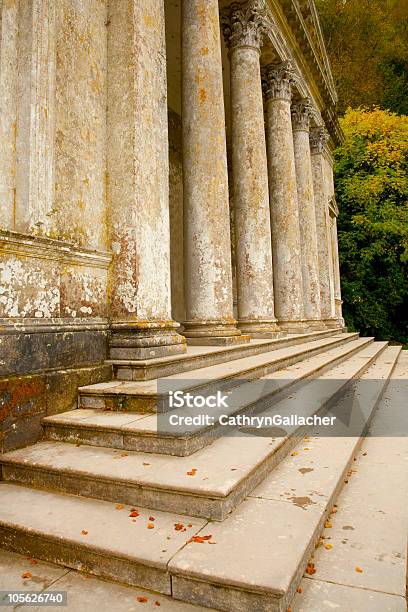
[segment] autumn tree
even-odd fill
[[[375,108],[371,111],[362,109],[347,111],[341,123],[345,136],[345,142],[335,153],[336,196],[340,211],[339,222],[339,244],[345,319],[348,325],[366,335],[373,335],[380,339],[391,339],[404,343],[408,342],[408,179],[407,174],[408,134],[408,117]]]
[[[377,105],[401,114],[408,114],[408,2],[400,0],[315,0],[322,25],[327,48],[339,97],[338,112],[342,115],[348,106],[352,107]]]

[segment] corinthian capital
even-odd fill
[[[263,37],[270,24],[267,17],[266,4],[265,0],[248,0],[244,3],[234,2],[228,7],[221,12],[220,17],[222,30],[227,47],[231,50],[237,47],[251,47],[255,48],[259,51],[261,47]]]
[[[300,101],[293,104],[291,108],[292,122],[292,126],[293,130],[298,130],[309,131],[310,121],[312,114],[312,107],[308,98]]]
[[[294,83],[294,72],[290,61],[286,61],[278,65],[270,64],[262,69],[263,88],[267,99],[284,99],[290,101],[292,94],[292,86]]]
[[[324,148],[329,138],[328,132],[325,127],[319,126],[310,130],[310,135],[309,137],[311,152],[313,154],[323,153]]]

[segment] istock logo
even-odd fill
[[[185,393],[182,391],[169,391],[169,408],[180,408],[184,407],[195,408],[201,408],[205,407],[212,408],[222,408],[220,407],[228,408],[228,404],[226,402],[228,396],[223,394],[219,391],[214,395],[202,396],[204,395],[194,395],[190,393]]]

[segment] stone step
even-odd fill
[[[314,554],[315,573],[304,577],[301,582],[301,593],[297,593],[291,605],[292,612],[313,612],[319,609],[333,609],[346,609],[355,612],[406,612],[406,582],[408,510],[407,502],[408,486],[408,413],[407,408],[408,386],[408,351],[401,351],[395,369],[370,426],[369,436],[365,438],[348,477],[348,481],[336,501],[337,511],[331,518],[332,527],[324,529],[319,545]]]
[[[281,430],[273,437],[264,437],[236,429],[188,458],[127,451],[83,445],[77,447],[71,444],[47,441],[2,455],[0,461],[3,466],[3,479],[28,485],[130,504],[138,504],[151,508],[222,521],[263,479],[295,445],[298,437],[306,431],[306,427],[294,425]],[[306,417],[325,410],[343,393],[352,380],[366,370],[385,348],[387,343],[377,341],[315,380],[305,383],[300,390],[273,406],[270,410],[281,415],[294,413]]]
[[[274,612],[283,612],[287,610],[319,540],[323,527],[330,518],[334,503],[345,482],[362,439],[358,434],[349,438],[340,422],[338,437],[325,438],[311,435],[301,442],[294,451],[224,522],[211,524],[211,530],[207,525],[201,533],[211,533],[215,545],[187,546],[173,557],[169,565],[172,581],[173,597],[223,611],[242,611],[251,610]],[[360,429],[363,434],[385,389],[399,353],[399,347],[392,347],[385,351],[356,384],[353,407],[359,416],[363,410],[366,421]],[[348,412],[350,398],[347,394],[339,403]],[[313,612],[320,608],[313,607]]]
[[[188,391],[206,391],[210,392],[213,387],[220,389],[221,381],[224,387],[229,381],[259,378],[267,374],[312,356],[330,348],[349,342],[357,338],[359,334],[349,333],[320,339],[316,339],[292,346],[288,346],[264,353],[234,360],[230,362],[213,365],[189,371],[188,377],[183,373],[146,381],[111,381],[85,386],[79,388],[79,408],[98,408],[106,410],[113,410],[151,413],[156,412],[159,405],[161,410],[166,410],[164,404],[168,397],[168,389]]]
[[[52,440],[137,451],[158,453],[182,456],[188,456],[212,442],[223,431],[210,425],[192,425],[176,432],[174,427],[165,428],[164,418],[142,413],[123,414],[116,412],[103,412],[98,409],[79,409],[48,417],[43,420],[46,438]],[[255,401],[259,407],[261,401],[270,403],[279,401],[302,381],[310,377],[320,375],[328,369],[350,357],[354,353],[368,345],[372,339],[358,338],[343,345],[325,351],[325,352],[262,377],[259,382],[265,382],[265,388],[258,391],[259,387],[258,383],[249,382],[234,388],[227,403],[232,409],[218,408],[211,410],[211,415],[217,416],[222,413],[232,414],[250,406]],[[196,409],[183,408],[178,411],[171,411],[166,417],[172,414],[196,414]]]
[[[204,520],[138,508],[140,515],[132,521],[127,508],[118,509],[115,503],[33,489],[6,482],[0,484],[0,541],[3,548],[126,583],[154,590],[194,604],[226,611],[243,612],[249,610],[284,612],[288,607],[338,492],[341,487],[360,441],[358,437],[321,438],[312,434],[297,446],[240,507],[222,523],[208,523]],[[394,365],[399,349],[393,347],[383,351],[362,377],[363,381],[372,380],[374,385],[363,386],[357,399],[359,407],[363,406],[368,421],[376,405]],[[190,541],[193,534],[212,537],[203,541]],[[346,394],[340,402],[347,409],[349,401]],[[174,529],[177,522],[185,525],[181,530]],[[147,528],[149,521],[155,526],[151,529]]]
[[[120,380],[149,380],[230,361],[259,354],[288,346],[292,346],[316,339],[334,336],[343,333],[344,328],[310,332],[303,334],[289,334],[283,337],[272,339],[263,339],[253,340],[249,343],[222,347],[210,346],[188,346],[186,353],[177,355],[145,360],[109,360],[105,362],[113,366],[114,377]]]

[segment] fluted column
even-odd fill
[[[310,130],[310,143],[312,167],[316,222],[318,253],[321,317],[326,326],[331,327],[336,327],[337,325],[332,313],[331,300],[331,286],[330,269],[331,249],[329,243],[330,238],[329,227],[329,221],[328,200],[325,187],[324,160],[324,148],[328,138],[327,131],[322,127],[317,127]]]
[[[234,202],[236,251],[238,324],[242,331],[258,338],[275,337],[279,332],[274,313],[273,279],[267,163],[260,64],[260,51],[263,33],[267,25],[264,0],[251,0],[243,4],[234,4],[221,14],[224,35],[230,57],[231,86],[232,143],[233,198]]]
[[[291,118],[291,88],[293,81],[293,75],[289,63],[285,62],[279,66],[269,65],[263,71],[267,113],[267,141],[272,239],[273,267],[275,298],[275,311],[280,327],[289,332],[301,332],[307,330],[304,318],[300,234],[296,176]]]
[[[143,359],[185,352],[185,339],[176,332],[178,324],[171,320],[170,287],[170,253],[166,62],[163,0],[123,0],[109,4],[108,50],[108,191],[111,247],[114,254],[110,286],[111,329],[110,353],[111,359]]]
[[[182,103],[183,169],[185,232],[185,285],[186,311],[185,334],[191,344],[225,344],[244,340],[235,324],[233,308],[227,165],[219,15],[218,0],[182,0]]]
[[[292,105],[292,124],[299,210],[301,249],[303,288],[303,301],[305,318],[310,328],[317,329],[324,329],[324,325],[321,321],[319,276],[317,237],[315,209],[313,187],[313,180],[309,139],[309,131],[312,108],[308,100],[303,100]]]

